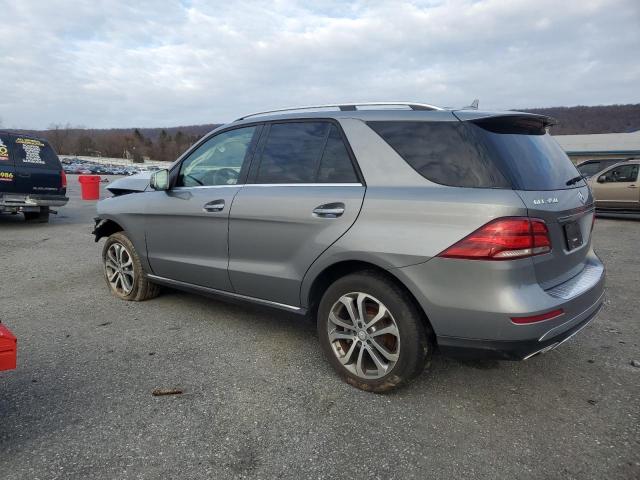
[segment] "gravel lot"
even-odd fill
[[[0,474],[4,479],[107,478],[479,478],[562,478],[625,479],[640,478],[640,369],[630,363],[640,359],[640,222],[600,218],[595,227],[595,244],[608,269],[608,303],[597,320],[572,341],[557,350],[525,362],[461,362],[435,356],[432,369],[407,388],[388,395],[365,394],[341,382],[322,357],[313,325],[280,311],[228,304],[194,295],[167,290],[159,298],[143,303],[122,302],[110,295],[102,277],[99,255],[103,243],[95,244],[90,233],[95,202],[80,202],[76,178],[69,176],[71,202],[47,225],[25,225],[21,216],[0,215],[0,318],[19,338],[18,370],[0,374]],[[150,393],[157,388],[180,388],[183,395],[155,397]]]

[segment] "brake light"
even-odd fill
[[[61,170],[61,188],[67,188],[67,179],[66,174],[64,170]]]
[[[557,309],[541,314],[532,316],[522,317],[512,317],[511,319],[514,323],[519,324],[528,324],[556,318],[564,314],[563,309]]]
[[[543,220],[525,217],[505,217],[491,221],[439,254],[438,257],[477,260],[507,260],[523,258],[551,252],[551,242],[547,226]]]

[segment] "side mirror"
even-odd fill
[[[166,169],[162,169],[153,173],[150,178],[150,187],[157,191],[165,191],[169,189],[169,171]]]
[[[604,175],[602,175],[598,177],[597,180],[598,183],[605,183],[606,179],[606,176]]]

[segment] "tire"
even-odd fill
[[[49,218],[50,212],[49,207],[41,207],[39,212],[24,212],[25,221],[28,223],[49,223]]]
[[[408,383],[423,371],[429,363],[433,348],[430,331],[423,320],[423,315],[409,294],[395,282],[374,271],[362,271],[337,279],[325,292],[318,307],[317,326],[321,346],[331,365],[346,382],[359,389],[379,393],[392,390]],[[359,302],[364,307],[366,322],[362,324],[358,306]],[[349,313],[347,304],[351,304],[356,320]],[[383,329],[388,333],[374,335]],[[375,355],[381,363],[374,362]],[[379,367],[386,363],[386,368]]]
[[[102,251],[103,269],[105,280],[111,292],[120,299],[130,301],[142,301],[156,297],[159,293],[159,286],[152,283],[146,278],[139,256],[129,238],[121,231],[108,236]]]

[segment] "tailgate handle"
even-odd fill
[[[331,203],[329,204],[321,205],[315,208],[313,211],[314,216],[325,218],[336,218],[340,216],[344,213],[345,209],[345,205],[342,203]]]
[[[203,210],[206,212],[210,213],[215,212],[219,212],[223,210],[225,205],[225,201],[223,199],[219,199],[207,203],[203,206]]]

